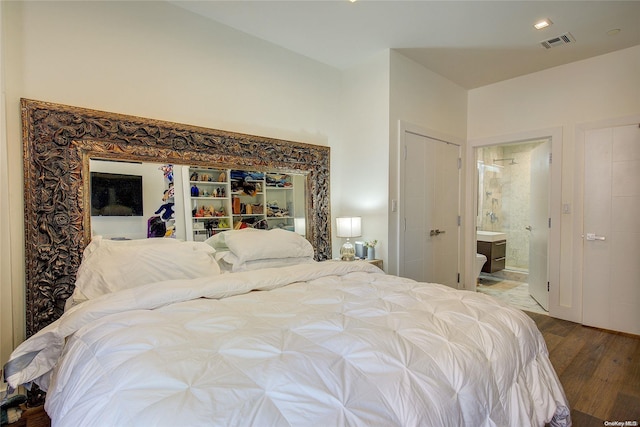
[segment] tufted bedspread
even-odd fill
[[[48,391],[45,408],[55,426],[281,426],[520,426],[571,425],[565,395],[550,362],[543,338],[531,319],[522,312],[504,305],[484,295],[387,275],[365,262],[324,262],[283,268],[222,275],[211,278],[161,282],[111,294],[80,304],[14,350],[5,374],[12,387],[34,381]]]

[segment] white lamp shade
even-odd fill
[[[339,217],[335,219],[337,228],[336,233],[337,237],[344,237],[348,238],[361,236],[361,217]]]

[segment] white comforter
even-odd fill
[[[32,359],[28,366],[7,378],[12,386],[35,380],[49,390],[45,407],[55,426],[232,426],[312,426],[542,426],[553,418],[552,425],[570,425],[564,392],[549,361],[542,336],[527,315],[483,295],[386,275],[368,263],[325,262],[184,281],[167,281],[115,293],[80,304],[16,349],[11,359]]]

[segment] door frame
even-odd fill
[[[551,144],[552,161],[549,180],[550,190],[549,203],[552,228],[549,234],[548,253],[548,264],[550,288],[549,297],[549,312],[552,316],[558,309],[560,298],[560,256],[562,195],[562,127],[545,129],[473,140],[468,141],[466,153],[467,162],[466,167],[466,182],[467,194],[465,216],[465,247],[470,248],[465,252],[467,290],[476,291],[476,281],[473,275],[477,243],[476,234],[477,193],[478,179],[475,171],[477,160],[477,148],[498,145],[523,143],[537,140],[548,139]]]
[[[397,210],[397,220],[395,225],[397,238],[396,255],[397,260],[393,274],[400,276],[403,271],[403,264],[401,261],[404,256],[404,234],[402,231],[404,215],[404,198],[405,190],[404,185],[405,175],[405,171],[403,167],[403,159],[402,148],[405,144],[405,137],[406,133],[411,133],[448,144],[459,146],[459,156],[463,159],[463,141],[458,138],[431,129],[427,129],[415,124],[401,120],[398,123],[397,167],[398,173],[398,200],[391,200],[391,211]],[[464,244],[463,231],[458,232],[458,258],[457,262],[460,279],[458,286],[460,288],[464,286],[464,266],[462,254],[464,253]],[[459,228],[461,231],[463,222],[462,218],[463,204],[464,160],[462,160],[462,164],[458,171],[459,175],[458,188],[458,213],[461,217],[461,225]]]

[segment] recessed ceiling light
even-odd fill
[[[534,27],[538,30],[540,30],[550,26],[552,23],[552,21],[550,19],[546,18],[534,24]]]

